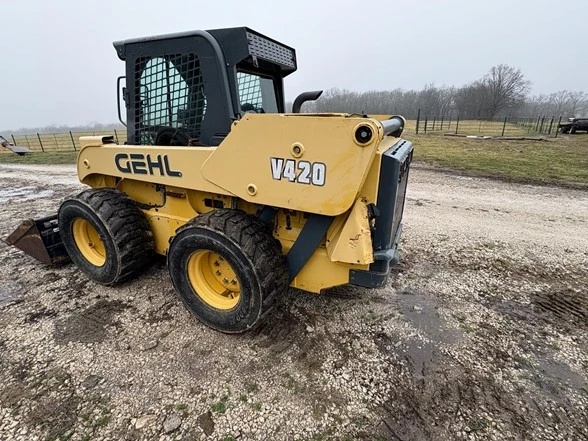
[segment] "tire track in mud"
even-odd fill
[[[562,322],[567,323],[572,326],[582,327],[588,330],[588,295],[569,290],[559,290],[547,292],[541,292],[532,296],[532,302],[536,307],[537,313],[547,315],[549,319],[557,324]]]
[[[112,326],[118,326],[118,322],[115,319],[115,315],[130,307],[127,304],[119,300],[107,300],[101,299],[93,305],[78,313],[75,312],[64,318],[56,321],[54,335],[55,341],[59,344],[65,344],[69,342],[90,343],[95,343],[103,341],[107,334],[107,327]]]

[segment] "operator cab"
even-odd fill
[[[133,145],[197,145],[212,146],[219,145],[229,132],[232,122],[248,112],[265,113],[283,113],[285,109],[283,85],[283,78],[296,70],[296,55],[294,49],[245,27],[203,31],[194,31],[113,42],[119,58],[126,63],[126,86],[122,91],[126,109],[126,122],[119,117],[127,127],[127,143]]]

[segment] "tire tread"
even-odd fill
[[[117,258],[120,263],[117,277],[106,285],[112,285],[123,282],[133,277],[150,262],[153,256],[154,245],[153,236],[146,218],[136,203],[120,190],[105,188],[85,190],[76,195],[66,198],[66,200],[78,200],[92,209],[104,223],[111,234],[117,251]]]
[[[197,216],[175,232],[179,234],[182,230],[193,227],[199,227],[209,229],[221,234],[233,241],[243,252],[250,261],[254,263],[263,296],[261,319],[271,311],[278,295],[287,290],[289,283],[286,263],[281,244],[273,235],[269,226],[254,216],[240,210],[230,209],[219,209]]]

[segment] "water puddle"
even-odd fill
[[[0,287],[0,310],[7,307],[22,301],[22,297],[20,287],[16,285],[11,284],[7,284]]]
[[[17,188],[0,188],[0,204],[7,203],[14,200],[20,201],[33,200],[33,199],[46,198],[53,195],[53,190],[46,189],[44,190],[40,190],[36,187],[19,187]]]
[[[407,289],[395,298],[401,312],[407,321],[411,323],[414,327],[422,331],[424,335],[432,341],[437,343],[454,344],[461,340],[462,334],[460,330],[447,328],[445,321],[439,312],[439,307],[433,297],[415,290]]]
[[[411,366],[412,373],[418,377],[425,377],[430,370],[434,369],[443,363],[444,358],[440,348],[444,345],[458,343],[463,337],[461,330],[448,328],[445,321],[439,312],[439,307],[435,299],[424,293],[408,289],[401,293],[396,300],[404,319],[420,331],[424,338],[409,339],[399,350],[403,353]]]

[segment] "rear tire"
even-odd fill
[[[173,285],[185,305],[201,322],[214,329],[227,333],[245,332],[253,327],[270,311],[276,297],[288,288],[287,267],[280,243],[273,236],[268,226],[255,217],[238,210],[219,209],[198,216],[181,228],[171,242],[168,254],[168,267]]]
[[[149,263],[153,255],[154,245],[152,234],[145,216],[136,203],[119,190],[104,188],[87,190],[77,195],[66,198],[60,206],[58,217],[61,238],[69,255],[78,268],[94,281],[106,285],[111,285],[122,282],[134,276]]]

